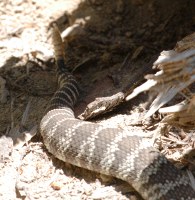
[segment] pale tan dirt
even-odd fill
[[[76,114],[81,113],[87,104],[99,96],[111,95],[123,89],[129,84],[131,85],[146,74],[151,71],[152,64],[162,50],[171,49],[179,39],[195,31],[195,2],[191,0],[182,1],[182,0],[165,1],[143,0],[120,0],[114,1],[88,0],[1,0],[0,5],[0,71],[1,95],[0,114],[0,135],[9,135],[12,129],[12,138],[23,138],[24,130],[29,130],[39,123],[49,100],[54,92],[56,87],[55,71],[50,34],[50,25],[53,21],[57,22],[62,32],[68,27],[77,24],[74,34],[67,37],[66,62],[70,70],[74,70],[74,74],[81,83],[82,97],[76,108]],[[17,150],[12,147],[12,140],[5,138],[0,139],[0,199],[4,200],[25,199],[91,199],[125,199],[141,199],[128,185],[119,180],[112,180],[105,183],[105,176],[102,182],[98,174],[62,163],[47,152],[37,132],[37,136],[27,143],[21,142]],[[130,115],[132,107],[136,110],[136,106],[145,100],[146,96],[142,95],[131,102],[125,103],[113,112],[103,117],[109,118],[115,116],[105,123],[132,130],[136,130],[144,135],[143,127],[129,127],[131,120],[138,117],[135,111],[134,116]],[[16,127],[21,124],[22,116],[29,101],[31,101],[28,119],[20,129],[21,133],[17,135]],[[123,62],[127,55],[131,56],[128,66],[121,68]],[[2,79],[6,82],[4,90]],[[138,109],[140,113],[144,109]]]

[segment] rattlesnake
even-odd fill
[[[161,154],[149,144],[144,141],[141,137],[133,136],[129,133],[120,129],[114,128],[106,128],[98,124],[84,121],[75,118],[73,108],[79,95],[79,90],[78,85],[73,75],[69,73],[66,67],[63,56],[62,40],[56,25],[53,25],[53,42],[57,67],[58,83],[58,88],[49,105],[46,113],[42,119],[40,125],[40,131],[45,145],[49,152],[62,161],[84,168],[104,174],[110,175],[126,181],[133,186],[144,199],[149,200],[195,200],[195,192],[190,184],[189,178],[176,168]]]

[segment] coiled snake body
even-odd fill
[[[65,66],[63,55],[62,43],[60,33],[55,25],[53,28],[53,41],[57,66],[58,82],[58,88],[50,103],[46,114],[42,119],[40,125],[40,131],[45,145],[49,151],[56,157],[61,160],[83,168],[113,176],[128,182],[133,186],[144,199],[149,200],[195,200],[195,192],[190,184],[189,178],[185,176],[169,162],[166,158],[150,145],[144,142],[142,138],[137,136],[131,136],[128,132],[115,128],[106,128],[94,123],[87,122],[79,120],[74,117],[73,107],[77,100],[79,93],[78,85],[73,75],[69,73]]]

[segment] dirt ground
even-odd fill
[[[9,137],[1,137],[0,144],[0,199],[4,200],[23,199],[118,199],[122,200],[129,199],[141,199],[131,187],[119,180],[110,179],[88,171],[62,163],[49,154],[42,143],[38,134],[29,141],[34,134],[49,100],[56,89],[55,69],[50,34],[50,26],[53,21],[57,22],[63,37],[67,40],[65,57],[67,65],[77,78],[82,89],[82,94],[76,109],[76,115],[80,114],[95,97],[109,96],[123,90],[131,90],[138,82],[143,80],[144,75],[152,72],[152,64],[162,50],[172,49],[176,42],[185,36],[195,31],[195,0],[174,0],[170,1],[146,0],[119,0],[115,1],[109,0],[39,0],[1,0],[0,5],[0,80],[1,92],[0,115],[0,135]],[[102,117],[103,123],[131,130],[130,121],[137,116],[130,111],[136,109],[147,100],[146,95],[141,95],[132,101],[123,104],[112,112]],[[145,131],[143,127],[138,127],[138,132],[150,133],[153,131]],[[125,58],[128,58],[128,63],[124,64]],[[16,147],[12,148],[12,139]],[[28,112],[27,116],[22,115]],[[30,110],[25,112],[26,108]]]

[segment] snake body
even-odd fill
[[[55,25],[53,28],[53,42],[57,67],[58,83],[58,88],[49,105],[46,113],[42,119],[40,125],[40,131],[45,145],[49,152],[62,161],[84,168],[104,174],[113,176],[126,181],[133,186],[144,199],[149,200],[195,200],[195,192],[192,187],[189,180],[181,171],[176,168],[161,154],[149,144],[144,141],[141,137],[133,136],[126,131],[115,128],[106,128],[98,124],[84,121],[75,118],[73,109],[79,95],[79,87],[73,75],[67,70],[63,57],[62,40],[59,31]]]

